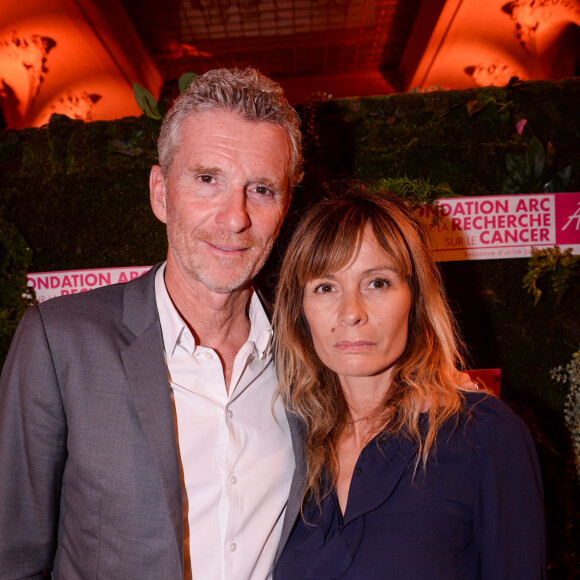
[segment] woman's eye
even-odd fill
[[[324,283],[319,285],[314,289],[315,292],[320,293],[327,293],[332,292],[333,288],[332,284]]]
[[[370,286],[373,288],[377,289],[381,289],[389,286],[390,285],[388,281],[383,279],[376,279],[371,282]]]

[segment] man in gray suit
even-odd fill
[[[271,357],[271,330],[265,309],[251,282],[267,258],[288,208],[292,187],[300,180],[301,142],[298,117],[283,97],[279,86],[253,70],[232,71],[223,69],[198,77],[167,114],[159,140],[159,165],[152,168],[150,180],[151,205],[156,216],[168,226],[168,259],[137,280],[45,302],[28,310],[17,331],[2,373],[0,389],[0,578],[42,578],[44,570],[52,570],[52,577],[66,579],[263,579],[269,575],[278,545],[288,534],[299,505],[299,490],[294,489],[294,506],[283,531],[283,519],[295,463],[293,445],[300,443],[279,402],[271,408],[276,379]]]

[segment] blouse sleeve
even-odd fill
[[[545,543],[545,520],[542,485],[539,464],[533,440],[527,426],[508,407],[495,398],[481,403],[489,412],[482,415],[475,410],[474,418],[478,426],[478,443],[474,468],[478,474],[478,486],[474,509],[474,528],[482,572],[481,578],[485,580],[519,579],[533,580],[546,578]]]

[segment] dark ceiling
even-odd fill
[[[163,0],[121,0],[148,51],[157,65],[165,81],[174,81],[184,72],[204,72],[213,68],[252,65],[285,85],[294,78],[311,79],[334,76],[343,79],[345,85],[356,83],[357,77],[366,72],[379,72],[388,79],[398,68],[412,29],[421,0]],[[355,86],[349,89],[356,93]]]

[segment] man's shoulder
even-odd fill
[[[42,315],[58,314],[77,311],[81,312],[101,307],[110,310],[121,304],[122,302],[125,285],[132,282],[120,283],[109,285],[83,292],[54,297],[39,304],[38,307]]]

